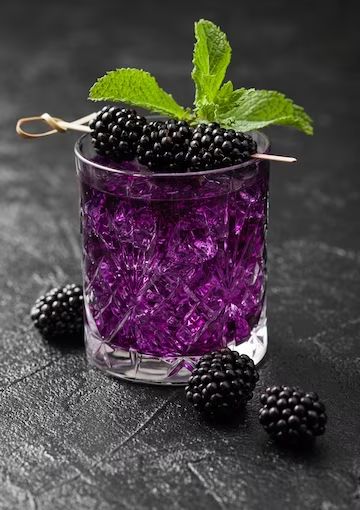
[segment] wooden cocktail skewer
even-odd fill
[[[293,163],[297,162],[297,159],[293,157],[284,156],[280,155],[266,154],[260,153],[256,153],[252,155],[251,154],[251,158],[258,159],[274,161],[278,162]]]
[[[94,118],[96,117],[96,113],[93,113],[71,122],[64,121],[64,120],[45,113],[40,116],[27,117],[19,119],[16,125],[16,131],[22,138],[38,138],[51,135],[58,133],[63,133],[68,130],[79,131],[85,133],[90,133],[91,129],[87,124]],[[268,154],[254,153],[250,158],[274,161],[278,162],[293,163],[297,161],[296,158],[284,156]],[[38,121],[43,121],[53,129],[40,133],[33,133],[25,131],[22,126],[28,123],[35,122]]]
[[[71,122],[64,121],[63,119],[57,118],[52,116],[47,113],[44,113],[40,116],[27,117],[19,119],[16,125],[16,130],[17,134],[24,138],[38,138],[58,133],[63,133],[69,130],[80,131],[86,133],[92,132],[90,128],[87,124],[96,116],[96,112]],[[51,130],[39,133],[32,133],[24,130],[22,126],[31,122],[42,121],[52,128]]]

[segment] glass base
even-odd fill
[[[121,349],[114,349],[105,343],[100,341],[91,334],[90,328],[86,327],[85,334],[86,338],[87,354],[90,363],[110,375],[134,382],[167,385],[185,385],[200,356],[158,357],[140,353],[135,350],[126,351]],[[229,343],[228,347],[242,354],[247,354],[257,364],[262,360],[266,353],[268,340],[267,333],[266,317],[262,316],[258,324],[252,331],[248,340],[238,345]]]

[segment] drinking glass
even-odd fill
[[[184,384],[200,355],[226,346],[248,355],[257,363],[264,357],[267,346],[266,307],[266,242],[269,172],[269,161],[253,159],[236,166],[199,172],[177,173],[167,172],[155,173],[140,165],[137,161],[116,163],[95,153],[88,134],[79,139],[75,146],[76,164],[80,186],[83,253],[83,276],[85,303],[85,339],[88,358],[92,364],[112,375],[131,380],[159,384]],[[262,133],[252,133],[258,144],[258,152],[267,152],[270,144]]]

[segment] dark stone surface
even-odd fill
[[[0,236],[1,240],[0,352],[0,510],[118,509],[309,509],[330,510],[360,507],[360,305],[360,230],[359,221],[360,175],[355,134],[359,126],[359,2],[329,0],[292,2],[286,0],[247,2],[217,2],[198,0],[191,3],[151,2],[15,1],[2,3],[0,20],[1,112],[0,164],[1,168]],[[45,344],[31,327],[28,312],[35,297],[51,285],[80,279],[76,183],[72,151],[73,135],[58,136],[36,142],[22,141],[13,134],[16,117],[47,111],[71,119],[93,110],[85,98],[93,78],[116,66],[144,67],[158,76],[160,83],[186,105],[192,102],[191,68],[192,22],[202,16],[215,20],[229,33],[235,56],[229,75],[237,84],[282,90],[304,105],[315,119],[316,133],[313,138],[282,128],[270,130],[275,151],[300,157],[297,167],[273,165],[269,249],[269,321],[270,345],[257,393],[268,383],[283,382],[317,390],[327,406],[330,419],[327,434],[309,451],[289,452],[272,444],[257,423],[257,397],[251,402],[237,427],[215,427],[200,420],[186,404],[181,391],[120,383],[88,368],[82,350],[58,348]]]

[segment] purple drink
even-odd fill
[[[253,160],[236,167],[191,174],[153,174],[134,162],[118,164],[104,160],[94,153],[87,137],[82,137],[76,147],[77,167],[80,180],[84,265],[84,283],[86,307],[86,339],[89,358],[98,366],[117,376],[151,382],[182,383],[199,355],[229,345],[252,356],[257,363],[266,352],[265,288],[266,282],[266,262],[265,239],[267,220],[268,162]],[[267,151],[267,141],[263,135],[257,134],[259,151]]]

